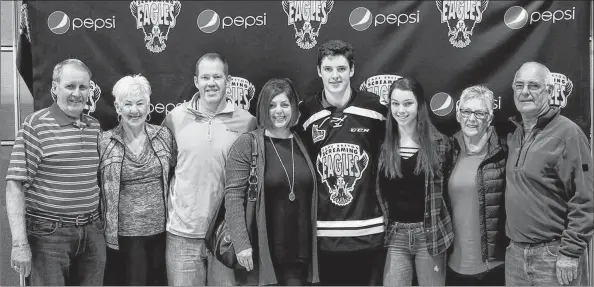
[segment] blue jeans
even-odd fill
[[[560,285],[556,275],[556,263],[560,244],[560,240],[537,244],[531,244],[519,243],[511,241],[506,250],[505,269],[505,277],[506,285],[521,286],[556,286]],[[585,251],[579,259],[578,272],[578,276],[570,284],[570,286],[587,286],[588,282],[587,276],[589,271],[588,268],[587,251]]]
[[[175,235],[167,232],[166,245],[166,263],[168,286],[207,286],[235,286],[235,277],[234,270],[226,267],[215,258],[207,249],[205,245],[204,239],[190,238]]]
[[[445,252],[436,256],[431,256],[428,252],[425,234],[422,223],[393,223],[387,235],[386,243],[388,250],[384,271],[383,286],[411,286],[414,273],[416,270],[419,286],[445,286],[446,264],[446,257]]]
[[[32,254],[32,271],[27,285],[39,286],[60,285],[70,285],[95,286],[103,284],[103,280],[106,256],[106,245],[103,231],[104,223],[99,219],[82,226],[76,226],[72,224],[49,221],[31,218],[27,218],[27,232]]]

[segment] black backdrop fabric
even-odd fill
[[[458,128],[454,106],[462,90],[470,85],[483,84],[493,90],[496,98],[495,126],[507,127],[508,117],[517,115],[511,86],[515,72],[523,62],[536,61],[546,64],[555,75],[555,92],[549,104],[562,108],[562,112],[590,135],[590,101],[589,20],[591,1],[483,1],[23,1],[19,70],[32,90],[35,111],[48,106],[54,101],[49,93],[53,66],[67,58],[78,58],[87,64],[93,72],[94,93],[87,112],[98,119],[105,130],[117,125],[111,90],[116,81],[126,75],[139,73],[147,77],[152,86],[150,122],[158,124],[174,106],[188,100],[196,91],[193,82],[195,61],[206,52],[218,52],[227,58],[233,80],[227,92],[237,105],[254,113],[258,93],[265,82],[272,77],[287,77],[293,80],[302,99],[312,96],[323,87],[316,71],[317,47],[330,39],[342,39],[355,47],[355,72],[351,83],[353,87],[367,89],[384,98],[391,82],[400,76],[412,75],[422,83],[434,124],[444,133],[451,134]]]

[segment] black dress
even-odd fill
[[[311,255],[311,200],[314,182],[310,170],[304,157],[293,138],[283,139],[265,136],[265,163],[264,182],[267,232],[271,256],[277,278],[280,285],[304,284],[307,276],[307,268]],[[290,183],[294,182],[294,200],[290,200]],[[293,147],[293,157],[291,153],[291,143]],[[293,158],[294,162],[294,178],[293,175]]]

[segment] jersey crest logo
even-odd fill
[[[316,168],[323,183],[325,183],[330,194],[330,201],[337,206],[345,206],[351,203],[353,199],[353,192],[358,181],[369,164],[369,157],[366,151],[360,149],[359,145],[344,143],[337,143],[322,147],[316,161]]]

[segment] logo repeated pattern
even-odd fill
[[[215,11],[211,10],[208,9],[203,11],[198,15],[197,22],[198,27],[202,32],[207,33],[212,33],[216,31],[219,27],[220,25],[220,16]]]
[[[145,45],[148,50],[154,53],[159,53],[165,50],[167,46],[166,42],[168,38],[170,30],[176,26],[176,21],[181,9],[181,5],[180,1],[149,1],[135,0],[130,3],[130,9],[132,14],[136,19],[136,29],[143,29]]]
[[[548,103],[552,106],[563,108],[567,106],[568,98],[570,96],[574,86],[572,81],[566,76],[562,74],[558,73],[551,73],[553,78],[554,85],[553,89],[553,93],[551,94],[551,98]]]
[[[446,116],[450,114],[454,107],[454,102],[451,96],[448,94],[444,92],[441,92],[437,93],[431,98],[430,103],[430,107],[432,112],[438,116]]]
[[[369,78],[361,84],[359,89],[373,93],[379,96],[380,98],[379,100],[381,104],[386,105],[390,102],[390,95],[388,95],[389,89],[392,83],[402,77],[397,75],[376,75]]]
[[[70,28],[70,19],[67,14],[61,11],[55,11],[49,15],[48,20],[48,27],[50,31],[58,35],[66,33]]]
[[[437,0],[436,4],[441,14],[441,23],[447,23],[449,31],[448,34],[450,43],[455,47],[460,48],[466,47],[470,44],[475,26],[482,21],[483,13],[486,9],[488,4],[488,0],[472,1],[447,1]]]
[[[232,78],[227,87],[226,92],[226,97],[232,100],[237,107],[247,110],[249,110],[251,101],[254,97],[255,93],[255,86],[248,80],[244,78],[231,76]]]
[[[177,18],[181,11],[181,2],[168,0],[136,0],[130,2],[130,10],[136,21],[136,29],[142,29],[146,48],[153,53],[160,53],[166,49],[169,33],[177,24]],[[317,45],[322,26],[327,23],[334,6],[334,1],[284,1],[280,3],[287,18],[287,25],[293,27],[295,40],[298,47],[305,50],[311,49]],[[455,1],[436,0],[436,5],[440,13],[440,22],[448,25],[448,39],[451,45],[457,48],[464,48],[470,45],[476,24],[482,22],[484,13],[488,7],[488,0]],[[537,24],[553,24],[576,19],[576,7],[564,7],[564,9],[531,11],[530,7],[512,6],[505,10],[503,24],[510,29],[516,30]],[[60,35],[74,32],[78,29],[91,32],[103,29],[116,29],[116,16],[104,16],[100,18],[82,17],[69,11],[53,11],[47,19],[47,27],[53,34]],[[252,16],[240,15],[231,16],[219,15],[215,10],[207,9],[199,13],[196,20],[197,27],[204,33],[208,34],[229,28],[247,28],[267,25],[266,13]],[[355,30],[361,32],[385,24],[401,25],[420,22],[420,12],[413,13],[377,14],[364,7],[357,7],[348,14],[349,25]],[[249,110],[251,102],[255,95],[255,86],[246,78],[234,77],[227,88],[226,94],[237,107]],[[381,103],[385,105],[389,102],[388,90],[392,82],[401,76],[384,74],[371,76],[361,84],[359,88],[378,95]],[[574,87],[573,82],[565,75],[553,72],[554,89],[549,102],[551,106],[565,108]],[[443,117],[451,113],[455,105],[454,101],[450,95],[444,92],[439,92],[430,99],[430,108],[434,114]],[[101,94],[101,88],[91,81],[92,86],[91,95],[84,109],[90,114],[96,110],[96,104]],[[21,32],[30,40],[27,4],[22,4],[21,9]],[[314,142],[322,140],[326,137],[326,131],[315,126],[312,130]],[[172,102],[160,108],[165,112],[175,107]],[[497,97],[494,102],[496,110],[501,108],[501,97]],[[340,124],[340,119],[333,119],[332,125]],[[351,132],[366,132],[359,130],[351,130]],[[340,198],[348,198],[342,194]],[[160,110],[155,106],[154,110]]]
[[[218,30],[220,26],[223,30],[227,28],[234,27],[242,27],[245,29],[252,27],[266,26],[267,17],[265,12],[263,15],[253,16],[237,16],[233,17],[229,16],[221,17],[216,11],[208,9],[203,11],[198,15],[197,22],[198,27],[202,32],[207,33],[212,33]]]
[[[508,8],[504,16],[504,22],[508,28],[513,29],[519,29],[525,27],[527,23],[528,25],[532,25],[538,22],[550,22],[554,23],[562,21],[575,20],[575,7],[572,7],[572,9],[560,9],[552,11],[544,10],[546,11],[535,11],[530,13],[524,8],[520,6],[515,6]]]
[[[317,43],[317,38],[319,35],[321,26],[327,23],[329,14],[333,7],[335,1],[288,1],[284,0],[282,3],[282,7],[288,18],[288,26],[292,25],[295,31],[296,44],[303,49],[312,49]]]
[[[358,31],[363,31],[367,29],[371,26],[373,17],[371,13],[367,8],[363,7],[359,7],[355,9],[354,9],[349,16],[349,23],[353,29],[354,29]]]

